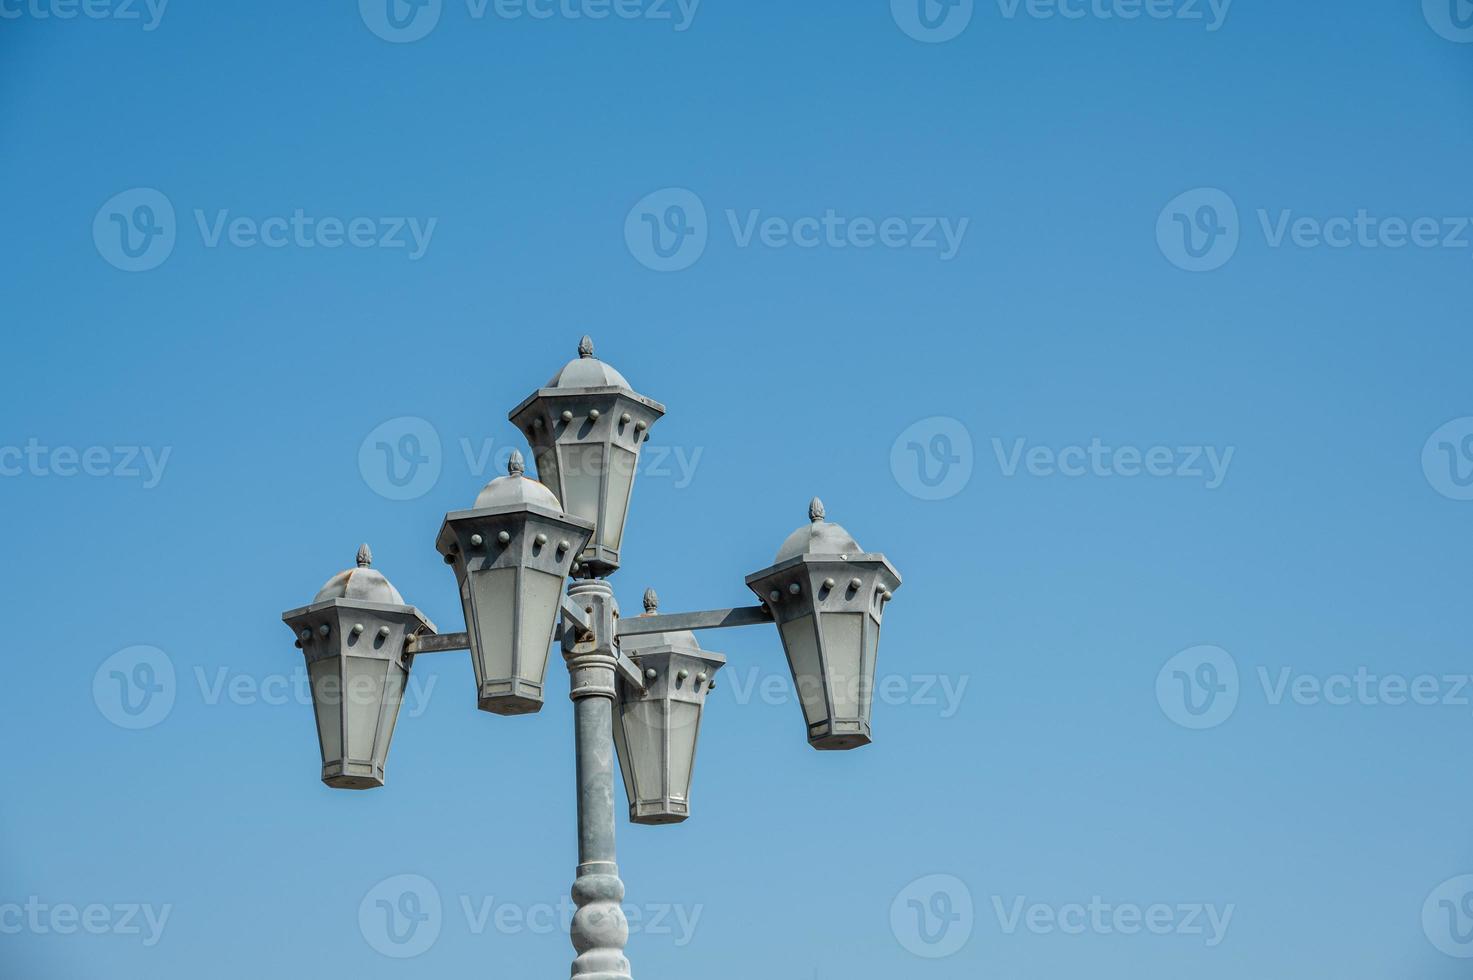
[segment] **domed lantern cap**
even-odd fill
[[[819,749],[850,749],[871,741],[871,710],[880,627],[885,608],[902,579],[883,554],[865,552],[843,527],[827,522],[823,503],[815,496],[809,507],[810,522],[787,537],[772,565],[747,577],[746,583],[771,612],[777,624],[805,718],[810,744]]]
[[[684,821],[690,814],[690,793],[698,736],[706,699],[725,660],[721,654],[702,650],[690,630],[628,635],[619,638],[619,647],[634,663],[646,680],[643,691],[619,680],[614,719],[614,739],[632,822],[643,824],[664,824]],[[645,616],[656,615],[659,599],[651,588],[644,595]]]
[[[416,608],[407,604],[386,577],[372,567],[372,552],[366,544],[360,546],[355,566],[330,578],[310,605],[282,613],[306,659],[321,752],[321,779],[332,788],[355,789],[375,788],[384,785],[387,756],[413,658],[404,652],[407,641],[414,636],[435,633],[435,626]]]
[[[665,412],[663,405],[635,392],[621,373],[595,357],[592,340],[584,335],[575,358],[508,414],[510,419],[527,438],[535,457],[539,479],[557,495],[567,513],[592,522],[596,530],[578,560],[591,574],[604,575],[616,569],[639,455],[651,427]]]
[[[490,481],[477,497],[474,509],[447,513],[435,546],[454,570],[460,590],[481,709],[500,714],[523,714],[541,710],[546,667],[564,581],[592,532],[590,523],[563,513],[557,497],[546,486],[525,476],[525,465],[520,452],[511,453],[507,475]]]

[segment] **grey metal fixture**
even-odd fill
[[[575,359],[509,414],[534,449],[540,483],[526,478],[520,454],[513,453],[506,476],[489,482],[470,509],[446,514],[435,545],[458,582],[468,631],[443,635],[376,570],[365,544],[355,567],[331,578],[311,604],[282,614],[307,660],[326,785],[361,790],[381,786],[395,721],[416,655],[469,649],[474,664],[479,708],[507,716],[540,710],[550,643],[559,637],[574,703],[579,858],[572,896],[573,980],[628,980],[627,929],[615,853],[614,756],[619,758],[632,822],[668,824],[687,819],[696,746],[706,701],[726,658],[701,648],[691,631],[776,622],[801,704],[810,744],[819,749],[850,749],[870,742],[872,694],[881,618],[901,578],[882,554],[864,552],[840,526],[827,522],[817,497],[810,506],[810,522],[788,537],[771,566],[746,578],[761,605],[662,615],[653,590],[645,592],[645,615],[622,620],[607,578],[617,567],[640,448],[665,407],[635,392],[621,374],[594,357],[592,341],[584,336]]]

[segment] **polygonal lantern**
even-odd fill
[[[552,489],[568,513],[593,523],[594,535],[578,559],[592,575],[604,576],[618,567],[621,542],[642,443],[647,440],[650,426],[664,414],[664,406],[633,391],[622,374],[593,356],[593,342],[585,335],[579,346],[579,357],[571,361],[546,384],[509,413],[510,420],[526,435],[535,457],[539,479]]]
[[[404,650],[410,637],[435,633],[435,626],[415,607],[405,604],[401,595],[381,573],[371,567],[371,551],[365,544],[360,547],[355,568],[341,572],[326,583],[310,605],[285,612],[282,618],[297,635],[296,644],[305,654],[322,759],[321,780],[332,788],[366,789],[384,786],[386,760],[413,660]]]
[[[508,716],[536,712],[542,707],[544,678],[565,578],[593,531],[589,522],[564,514],[557,498],[545,485],[525,477],[521,453],[513,451],[506,476],[490,481],[477,497],[474,509],[448,513],[435,544],[457,576],[478,689],[480,709]]]
[[[777,624],[804,715],[810,744],[817,749],[851,749],[871,742],[871,713],[879,634],[884,607],[901,583],[900,575],[881,553],[866,553],[841,526],[825,522],[823,504],[815,497],[810,505],[810,523],[789,536],[770,567],[746,577],[747,584],[771,612]]]
[[[632,821],[641,824],[666,824],[684,821],[689,815],[691,785],[700,725],[706,696],[714,687],[714,674],[726,663],[723,655],[702,650],[690,631],[627,635],[619,639],[620,648],[644,674],[646,688],[643,693],[620,678],[615,709],[614,736]],[[646,616],[654,614],[659,602],[653,590],[645,591]]]

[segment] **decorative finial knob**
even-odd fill
[[[367,543],[362,543],[357,553],[356,562],[358,567],[370,567],[373,559],[371,549]]]
[[[813,522],[820,522],[824,520],[825,516],[825,509],[821,500],[815,496],[811,501],[809,507],[809,519]]]
[[[520,477],[524,475],[525,471],[525,465],[524,458],[519,450],[513,449],[509,457],[507,469],[509,476]]]
[[[644,609],[647,614],[652,614],[657,611],[659,604],[659,600],[656,591],[652,588],[647,588],[644,593],[643,598],[643,603]]]
[[[594,347],[590,336],[585,334],[581,339],[577,349],[580,357],[585,358],[592,357],[594,352]]]

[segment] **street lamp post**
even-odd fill
[[[771,566],[746,577],[761,605],[681,614],[658,614],[654,591],[646,591],[645,615],[622,620],[608,578],[617,568],[640,449],[665,407],[633,391],[622,375],[596,357],[585,335],[573,360],[508,415],[533,448],[539,480],[528,479],[520,453],[513,453],[506,476],[490,481],[471,509],[447,514],[435,545],[456,576],[468,630],[443,635],[375,569],[367,545],[361,546],[355,567],[332,577],[311,604],[282,614],[307,659],[321,752],[323,782],[332,788],[369,789],[384,786],[387,757],[400,702],[415,660],[421,654],[469,650],[474,664],[479,708],[506,716],[540,711],[550,644],[559,641],[569,674],[574,713],[579,861],[572,891],[573,980],[629,980],[628,930],[615,851],[615,756],[619,757],[631,820],[651,825],[686,820],[697,738],[706,699],[726,658],[702,649],[691,631],[776,622],[800,701],[810,744],[819,749],[849,749],[868,743],[880,619],[901,578],[882,554],[864,552],[845,530],[827,521],[820,501],[810,503],[810,522],[788,537]]]

